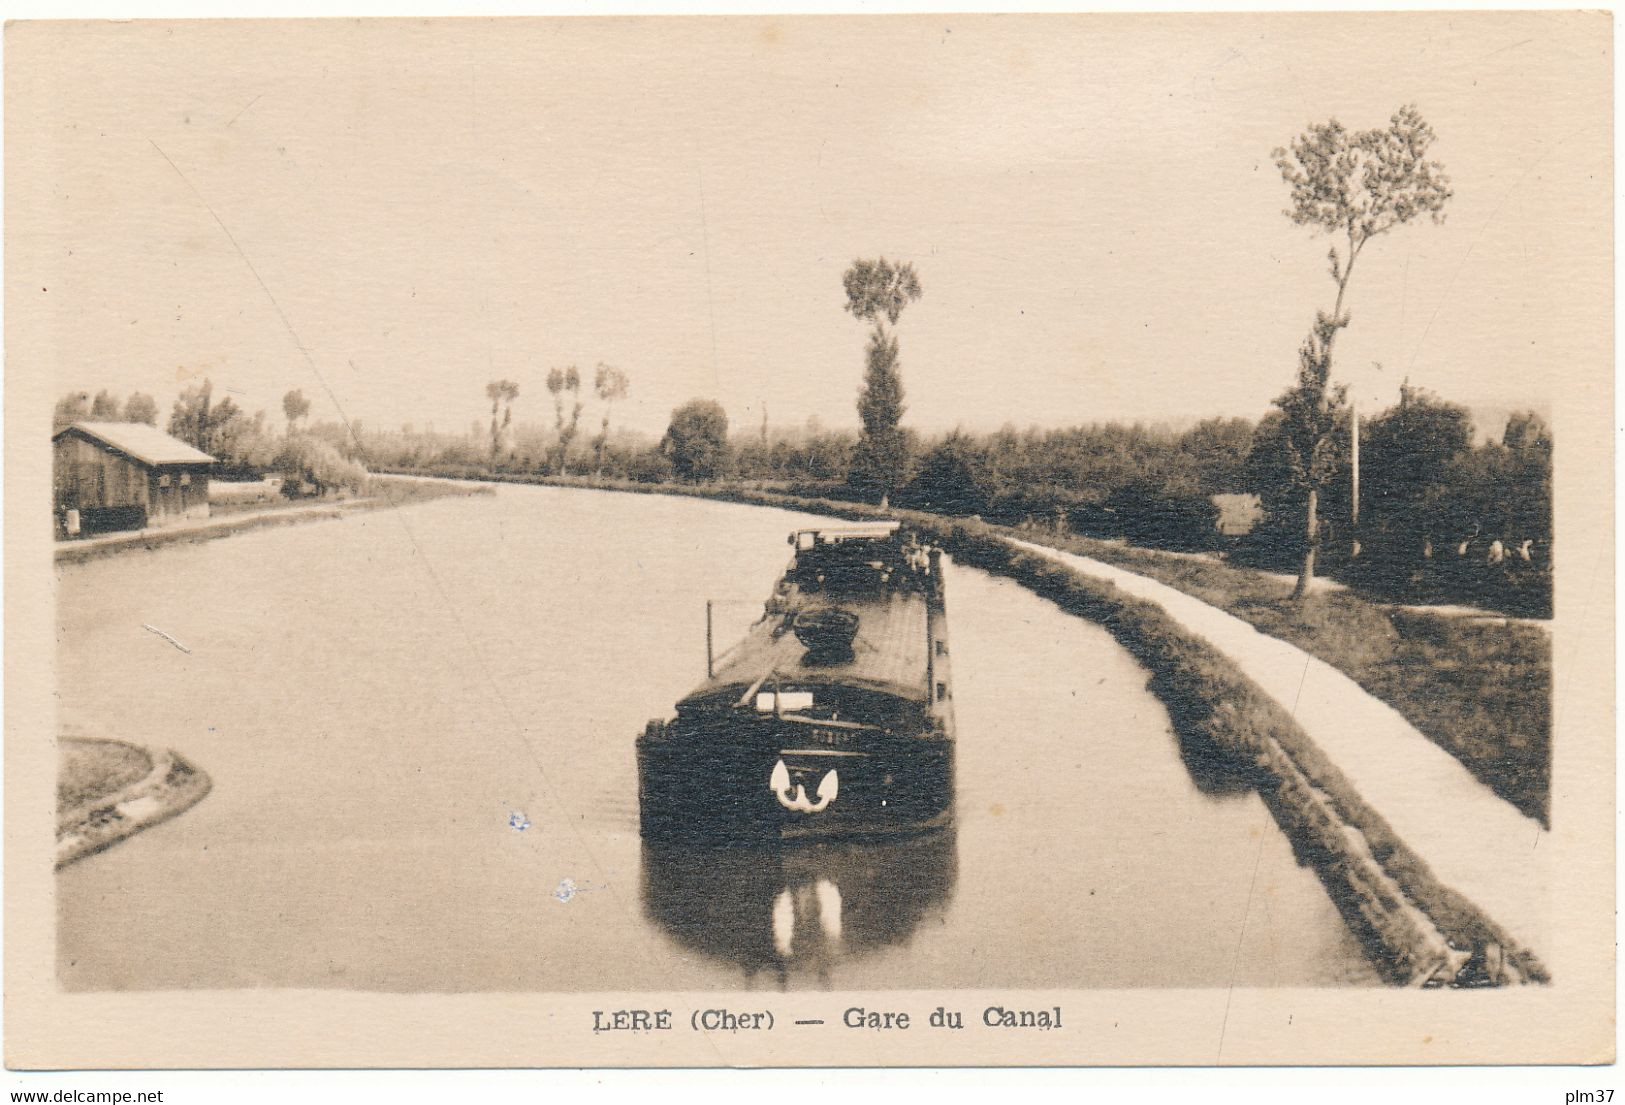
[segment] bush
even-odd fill
[[[339,489],[361,494],[366,488],[369,477],[367,470],[359,462],[345,458],[333,445],[308,435],[292,435],[287,438],[270,466],[285,477],[285,493],[293,494],[301,483],[313,485],[318,493]]]
[[[668,456],[677,475],[686,480],[703,482],[728,475],[731,465],[731,450],[728,438],[728,418],[721,405],[711,400],[693,400],[673,411],[668,429],[661,447]]]
[[[1067,508],[1050,489],[1037,489],[1029,491],[1004,492],[990,497],[981,513],[984,519],[999,524],[1021,527],[1036,525],[1053,526],[1066,520]]]
[[[663,452],[657,449],[635,454],[626,464],[627,478],[640,483],[660,483],[672,480],[676,474],[671,458]]]
[[[898,503],[909,507],[947,516],[985,515],[995,492],[993,479],[981,451],[963,435],[954,433],[928,451],[915,477],[898,493]]]
[[[1123,537],[1121,521],[1116,513],[1099,503],[1085,502],[1068,507],[1066,514],[1067,526],[1073,533],[1103,540],[1112,540]]]
[[[1188,550],[1205,550],[1217,546],[1219,510],[1207,495],[1195,492],[1180,492],[1137,484],[1114,491],[1105,504],[1118,518],[1123,536],[1131,543],[1153,548]]]

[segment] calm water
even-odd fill
[[[215,790],[195,809],[58,875],[59,973],[69,989],[277,986],[394,990],[623,990],[761,986],[865,988],[1307,985],[1372,981],[1373,975],[1318,881],[1295,858],[1259,800],[1189,768],[1142,671],[1104,632],[1003,581],[952,568],[948,593],[959,728],[958,824],[954,832],[899,845],[764,852],[646,849],[638,838],[633,737],[704,676],[704,600],[719,599],[719,645],[755,616],[789,553],[783,536],[805,516],[715,502],[509,486],[492,496],[446,500],[58,569],[61,729],[175,748],[212,775]],[[142,624],[159,627],[192,650],[181,652]]]

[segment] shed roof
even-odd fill
[[[70,432],[77,431],[90,438],[150,466],[177,464],[213,464],[215,458],[170,435],[144,423],[110,422],[87,422],[74,423],[53,435],[53,441]]]

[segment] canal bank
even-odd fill
[[[1486,985],[1549,981],[1548,971],[1532,948],[1546,932],[1548,882],[1539,845],[1545,830],[1498,797],[1391,709],[1330,666],[1212,606],[1144,576],[1024,539],[1031,536],[978,522],[958,523],[917,512],[891,510],[962,558],[1055,598],[1056,586],[1001,549],[1045,558],[1079,578],[1120,591],[1067,609],[1102,622],[1123,640],[1125,623],[1159,621],[1158,632],[1142,635],[1137,655],[1156,669],[1185,676],[1152,684],[1175,718],[1259,772],[1259,789],[1304,862],[1314,866],[1334,900],[1392,982],[1413,985]],[[496,481],[696,497],[852,518],[876,517],[876,507],[743,489],[512,477]]]
[[[489,493],[489,488],[471,487],[464,481],[410,479],[398,476],[373,476],[383,484],[379,490],[364,497],[299,505],[295,504],[179,522],[163,527],[103,534],[87,538],[55,542],[54,557],[56,564],[79,563],[134,550],[153,550],[170,545],[211,540],[266,527],[290,525],[341,518],[353,514],[395,507],[446,496]]]

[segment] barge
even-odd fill
[[[706,681],[676,704],[676,718],[651,721],[637,743],[641,832],[647,838],[667,840],[778,840],[882,838],[940,828],[952,818],[955,731],[940,550],[920,544],[913,535],[890,522],[803,529],[789,535],[794,554],[759,618],[740,642],[719,658],[708,655]]]

